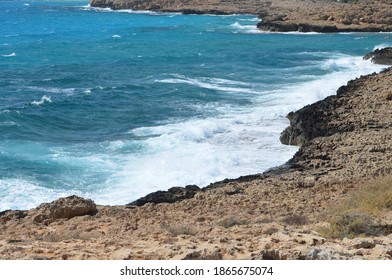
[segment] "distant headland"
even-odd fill
[[[341,32],[392,32],[392,1],[384,0],[347,0],[343,1],[323,0],[293,0],[289,1],[279,0],[272,1],[268,0],[244,0],[240,1],[222,0],[203,0],[199,1],[179,0],[91,0],[90,5],[94,7],[109,8],[116,10],[122,9],[145,10],[164,12],[178,12],[186,14],[213,14],[217,15],[240,14],[254,14],[259,16],[261,21],[257,26],[261,30],[275,32],[318,32],[322,33]]]

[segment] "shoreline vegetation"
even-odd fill
[[[392,259],[392,123],[390,119],[392,112],[392,67],[381,72],[360,77],[349,82],[338,89],[337,94],[288,114],[290,125],[281,134],[281,143],[301,146],[299,150],[286,164],[263,173],[214,183],[200,190],[197,186],[176,187],[169,190],[151,194],[125,206],[108,206],[96,205],[93,201],[74,196],[59,199],[30,210],[0,211],[0,259],[226,259],[312,260],[341,259]],[[365,58],[377,63],[392,65],[392,48],[387,48],[370,53]],[[307,3],[307,1],[275,1],[278,2]],[[330,5],[325,1],[314,1],[323,5]],[[392,1],[375,1],[386,4]]]

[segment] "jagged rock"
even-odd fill
[[[299,260],[325,260],[340,259],[336,256],[336,253],[330,250],[323,250],[319,248],[312,248],[310,249],[306,249],[300,252],[299,256],[298,257]]]
[[[131,203],[127,204],[127,206],[142,206],[148,203],[152,203],[156,204],[163,203],[172,203],[186,199],[194,198],[195,194],[201,191],[199,187],[194,185],[190,185],[185,187],[173,187],[166,191],[159,191],[151,193]]]
[[[376,64],[387,65],[392,65],[392,47],[386,47],[388,48],[378,49],[377,49],[364,56],[364,59],[367,60],[371,59],[372,62]]]
[[[54,221],[60,219],[70,219],[77,216],[91,215],[95,215],[97,212],[96,204],[91,200],[82,198],[74,195],[69,197],[61,198],[50,203],[46,203],[42,204],[36,208],[29,211],[28,215],[32,218],[34,222],[39,223],[49,224]]]
[[[27,216],[28,212],[29,211],[17,210],[7,210],[0,212],[0,221],[5,222],[16,219],[21,219]]]
[[[209,253],[205,251],[204,252],[200,251],[195,251],[193,252],[188,254],[182,259],[185,260],[222,260],[223,258],[222,252],[216,251]]]
[[[261,251],[257,259],[266,260],[283,260],[287,259],[287,256],[283,254],[278,250],[272,249],[266,249],[262,251]]]

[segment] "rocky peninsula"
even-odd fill
[[[283,143],[302,146],[287,164],[263,173],[215,183],[203,189],[196,186],[178,187],[149,195],[126,206],[108,206],[96,205],[93,201],[74,196],[41,205],[34,209],[23,211],[4,211],[0,213],[0,259],[197,259],[299,259],[303,260],[322,259],[392,259],[392,120],[392,67],[379,73],[360,77],[339,88],[337,94],[288,115],[290,126],[280,135]],[[390,49],[369,54],[366,59],[379,58],[383,52],[383,63],[391,61]]]
[[[186,14],[215,14],[219,15],[234,14],[254,14],[260,16],[261,22],[257,25],[260,30],[276,32],[290,32],[294,31],[303,32],[320,32],[324,33],[337,32],[392,32],[392,1],[388,0],[348,0],[344,1],[324,0],[292,0],[288,1],[280,0],[241,0],[237,1],[227,0],[203,0],[199,1],[179,0],[91,0],[90,4],[93,7],[110,8],[115,10],[120,9],[145,10],[164,12],[180,12]]]

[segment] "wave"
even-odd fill
[[[40,101],[35,101],[31,102],[32,105],[36,105],[39,106],[44,104],[45,103],[52,103],[51,97],[49,96],[44,95],[41,99]]]
[[[10,54],[5,54],[1,56],[3,57],[15,57],[16,56],[16,52],[15,54],[14,52]]]
[[[67,190],[69,191],[61,190],[49,189],[41,186],[37,183],[21,179],[0,179],[0,191],[2,199],[0,201],[0,212],[9,209],[30,209],[42,203],[46,202],[50,202],[61,197],[63,197],[75,194],[78,195],[83,195],[80,191],[76,190]]]
[[[6,121],[4,122],[0,122],[0,127],[8,127],[15,126],[19,126],[16,122],[10,121]]]
[[[389,47],[392,47],[392,43],[381,43],[383,44],[376,45],[373,49],[373,51],[377,49],[381,49]]]
[[[80,9],[88,11],[105,12],[121,13],[149,15],[155,16],[156,15],[163,15],[173,17],[171,16],[179,15],[183,15],[179,12],[162,12],[156,11],[142,10],[122,9],[118,10],[114,10],[110,8],[93,7],[89,5],[85,5],[87,6],[83,6],[79,7]]]
[[[221,107],[220,116],[189,120],[148,127],[141,127],[129,131],[130,139],[138,139],[138,145],[142,148],[136,153],[124,155],[120,169],[114,173],[108,181],[111,186],[102,194],[96,194],[95,199],[101,203],[116,204],[122,204],[127,203],[150,192],[180,185],[196,184],[202,187],[219,180],[238,177],[245,174],[256,174],[264,171],[272,166],[278,166],[289,160],[298,148],[280,144],[278,140],[281,132],[288,124],[286,117],[287,113],[336,93],[337,89],[349,80],[362,75],[383,69],[359,57],[341,55],[320,62],[324,67],[334,71],[329,74],[296,84],[288,85],[264,94],[259,94],[252,106],[235,108],[231,107]],[[184,83],[210,88],[215,88],[223,84],[249,86],[251,84],[223,79],[213,79],[201,78],[193,79],[178,75],[174,78],[163,82]],[[112,142],[111,148],[120,152],[127,144],[121,141]]]
[[[254,94],[255,91],[252,84],[224,79],[210,78],[202,78],[204,77],[196,78],[190,78],[182,75],[174,74],[175,78],[164,79],[156,80],[155,82],[161,83],[182,84],[186,84],[202,88],[209,89],[226,92],[234,92],[241,93]],[[232,87],[236,85],[238,87]]]
[[[256,17],[255,18],[245,19],[237,19],[240,21],[255,22],[259,22],[262,20],[260,18]]]
[[[69,88],[51,87],[43,87],[31,86],[27,86],[26,89],[32,90],[38,92],[55,93],[73,94],[78,89],[74,88]]]
[[[238,33],[255,34],[259,34],[263,33],[262,31],[258,29],[256,25],[243,25],[238,22],[236,22],[230,25],[230,26],[234,31],[234,33]]]

